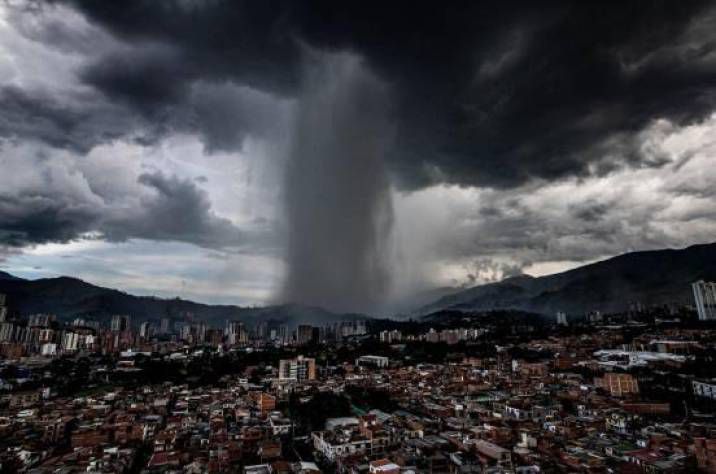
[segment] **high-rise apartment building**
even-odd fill
[[[269,329],[269,339],[275,342],[286,342],[289,333],[286,325],[282,325]]]
[[[510,372],[512,369],[512,357],[509,348],[504,346],[496,346],[497,356],[497,367],[499,371],[504,372]]]
[[[315,380],[315,359],[311,358],[306,358],[300,355],[293,359],[284,359],[280,361],[279,368],[279,380],[293,380],[298,381]]]
[[[255,325],[254,330],[254,335],[256,340],[263,341],[268,338],[269,330],[269,326],[268,322],[264,321],[260,321]]]
[[[707,282],[700,280],[692,284],[692,288],[698,314],[699,320],[711,320],[716,319],[716,282]]]
[[[152,331],[152,327],[150,322],[143,322],[140,326],[140,337],[146,339],[150,337]]]
[[[131,321],[129,315],[113,315],[111,322],[111,330],[116,332],[120,332],[129,330]]]
[[[229,345],[245,344],[248,343],[248,333],[246,327],[244,323],[239,321],[228,321],[227,324],[226,331],[227,341]]]
[[[28,327],[49,327],[52,322],[56,319],[55,315],[45,314],[34,314],[29,316],[28,321]]]
[[[387,343],[391,343],[398,342],[402,340],[402,333],[398,330],[392,330],[390,331],[386,330],[380,332],[380,338],[381,342]]]
[[[74,332],[66,331],[62,337],[62,349],[67,352],[73,352],[78,350],[80,339],[79,334]]]
[[[0,294],[0,322],[6,322],[7,318],[6,295],[1,293]]]
[[[14,325],[9,322],[2,322],[0,325],[0,342],[9,342],[13,341],[14,331]]]
[[[309,325],[299,325],[296,331],[296,340],[297,344],[301,345],[310,343],[313,339],[313,326]]]

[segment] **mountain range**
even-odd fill
[[[560,273],[539,277],[524,275],[508,278],[499,282],[477,286],[450,294],[420,308],[412,314],[419,316],[444,310],[475,311],[510,309],[550,315],[560,311],[570,314],[583,314],[590,311],[615,312],[626,310],[631,303],[638,302],[644,305],[666,304],[670,303],[685,304],[693,302],[692,283],[697,280],[716,281],[716,243],[696,245],[680,250],[669,249],[628,253]]]
[[[227,320],[239,320],[251,324],[263,320],[284,324],[292,328],[300,324],[324,325],[335,321],[365,319],[364,315],[334,313],[321,308],[291,304],[260,307],[243,307],[231,305],[209,305],[177,298],[172,299],[144,296],[136,296],[113,289],[99,287],[75,278],[63,277],[32,280],[22,279],[5,272],[0,272],[0,293],[7,295],[7,305],[11,313],[22,315],[45,313],[55,314],[61,320],[65,321],[80,317],[107,323],[114,314],[130,314],[134,321],[148,321],[157,323],[163,318],[182,320],[188,317],[205,322],[215,327],[222,327]]]
[[[514,310],[550,315],[562,310],[568,314],[583,314],[589,311],[615,312],[627,309],[630,303],[637,302],[646,305],[673,303],[685,304],[693,301],[691,283],[697,280],[716,281],[716,242],[675,250],[671,249],[628,253],[560,273],[539,277],[521,275],[496,282],[450,292],[443,287],[434,294],[442,296],[410,313],[415,318],[443,311],[473,311]],[[64,277],[28,280],[0,271],[0,293],[7,294],[7,304],[11,312],[17,314],[52,313],[62,320],[83,317],[106,322],[115,314],[129,314],[137,321],[157,321],[166,317],[176,320],[189,316],[219,327],[227,320],[242,320],[249,324],[262,320],[270,320],[293,327],[299,324],[324,325],[334,321],[362,319],[365,315],[335,313],[321,308],[298,305],[280,305],[261,307],[243,307],[231,305],[209,305],[177,298],[173,299],[131,295],[117,290],[99,287],[75,278]]]

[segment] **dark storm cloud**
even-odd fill
[[[155,114],[166,111],[167,107],[180,103],[187,94],[187,88],[194,75],[187,74],[182,64],[182,55],[173,48],[163,45],[150,45],[139,49],[109,53],[98,60],[80,74],[82,80],[86,83],[94,86],[112,99],[129,104],[145,115],[156,119]]]
[[[88,66],[82,77],[111,97],[135,105],[140,112],[161,118],[163,112],[186,103],[190,83],[197,80],[229,80],[282,96],[294,96],[300,83],[301,43],[323,50],[349,50],[361,56],[391,86],[398,137],[389,164],[402,186],[417,187],[437,182],[506,187],[519,185],[532,178],[555,179],[571,175],[604,174],[625,165],[643,166],[643,156],[630,138],[655,118],[668,118],[679,124],[702,117],[715,106],[716,63],[713,59],[715,32],[706,27],[714,16],[704,2],[551,2],[543,3],[452,2],[447,5],[423,2],[394,2],[371,5],[365,2],[222,1],[200,2],[106,2],[77,0],[72,2],[93,21],[136,48],[108,56]],[[242,138],[233,136],[225,145],[236,145]],[[214,128],[200,130],[212,136]]]
[[[94,146],[124,137],[130,137],[136,141],[143,143],[154,142],[161,133],[154,125],[138,119],[135,114],[130,111],[106,102],[92,100],[92,97],[74,97],[72,101],[61,102],[50,95],[35,91],[30,93],[16,86],[0,86],[0,138],[12,141],[39,141],[54,147],[65,149],[80,153],[88,153]]]
[[[219,1],[197,2],[179,0],[167,2],[138,1],[134,2],[68,2],[76,5],[93,20],[97,21],[119,37],[128,41],[145,44],[164,44],[173,49],[179,74],[178,80],[201,76],[224,79],[236,79],[245,84],[259,88],[280,92],[293,90],[299,78],[298,63],[298,44],[292,36],[292,26],[288,15],[292,2]],[[137,77],[143,77],[149,70],[137,71]]]
[[[126,216],[118,216],[103,225],[108,240],[125,240],[131,238],[143,238],[152,240],[183,241],[210,248],[220,248],[240,244],[244,236],[229,220],[213,215],[207,194],[191,180],[168,176],[160,172],[140,174],[138,183],[151,189],[153,193],[142,200],[139,212]]]
[[[91,230],[98,219],[97,208],[88,203],[73,202],[69,199],[61,199],[48,193],[26,193],[12,194],[0,193],[0,220],[3,224],[0,230],[0,242],[4,245],[15,247],[21,247],[32,243],[65,242],[78,238],[82,234]]]
[[[18,87],[7,86],[0,89],[0,102],[3,108],[3,112],[0,116],[0,136],[7,138],[27,138],[38,139],[54,146],[71,148],[87,151],[88,145],[81,140],[73,140],[72,131],[81,118],[81,112],[69,110],[42,98],[32,97]]]
[[[594,222],[598,221],[608,214],[611,206],[606,203],[591,201],[587,201],[569,206],[569,208],[574,217],[583,221],[590,222]]]
[[[158,172],[141,174],[138,179],[138,188],[132,191],[142,198],[129,204],[125,201],[114,201],[91,193],[92,182],[85,186],[74,186],[66,181],[56,179],[49,170],[36,186],[0,193],[0,246],[20,247],[51,242],[67,242],[86,237],[87,233],[113,241],[123,241],[133,238],[155,240],[189,242],[207,248],[239,248],[252,237],[240,230],[228,220],[217,216],[213,213],[206,192],[200,189],[193,180],[179,178]],[[78,181],[91,180],[89,175],[79,177],[74,172],[71,177]]]
[[[199,133],[208,152],[239,150],[248,134],[258,136],[274,131],[281,122],[284,102],[269,94],[250,87],[251,81],[240,74],[239,69],[209,68],[210,58],[204,53],[190,53],[184,45],[158,39],[132,43],[112,38],[110,33],[102,31],[100,26],[87,26],[71,16],[65,25],[60,20],[68,15],[66,11],[52,16],[50,3],[39,2],[26,5],[8,6],[7,18],[16,32],[38,45],[62,52],[66,62],[81,59],[73,70],[75,83],[66,83],[66,78],[57,78],[58,90],[24,83],[22,78],[0,85],[0,138],[35,141],[84,154],[97,145],[127,138],[143,145],[155,145],[160,138],[183,132]],[[30,79],[48,80],[53,73],[52,64],[31,72]]]
[[[208,152],[239,150],[248,135],[265,139],[271,132],[275,132],[282,122],[282,102],[274,100],[270,95],[242,86],[236,86],[229,82],[211,83],[199,82],[194,84],[189,92],[187,106],[184,110],[185,114],[181,119],[183,128],[197,130],[203,138],[205,147]]]

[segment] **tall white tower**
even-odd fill
[[[692,288],[698,313],[699,320],[709,320],[716,319],[716,283],[712,282],[707,282],[700,280],[692,284]]]

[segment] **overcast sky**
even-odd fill
[[[322,117],[309,112],[322,106],[336,122],[342,119],[331,104],[361,105],[366,97],[381,104],[356,111],[328,132],[365,143],[365,136],[387,136],[366,148],[378,161],[362,161],[352,144],[338,169],[361,184],[379,178],[364,209],[389,211],[389,231],[381,240],[381,259],[390,276],[384,298],[398,301],[429,287],[479,284],[519,273],[547,274],[632,250],[680,247],[716,240],[716,7],[708,2],[524,2],[453,2],[219,1],[10,1],[0,2],[0,269],[28,278],[68,275],[139,294],[176,295],[207,302],[264,304],[281,300],[289,267],[296,269],[294,252],[327,243],[318,236],[296,244],[296,214],[293,185],[302,175],[295,156],[317,146],[330,157],[344,142],[315,144]],[[337,170],[302,159],[300,165],[330,170],[312,176],[303,186],[319,186]],[[331,226],[345,204],[322,214]],[[320,86],[324,79],[332,91],[323,102]],[[350,189],[360,202],[362,185]]]

